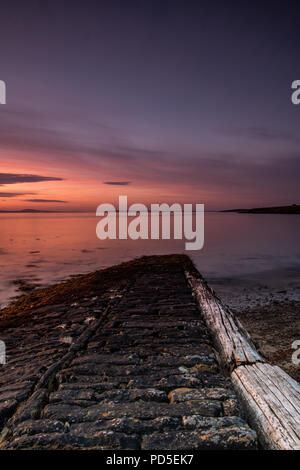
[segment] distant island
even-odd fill
[[[220,212],[232,212],[243,213],[264,214],[300,214],[300,205],[296,204],[292,204],[294,205],[283,206],[265,207],[261,208],[243,209],[238,209],[224,210]]]
[[[72,211],[66,211],[44,210],[28,209],[24,209],[22,210],[0,210],[0,213],[59,213],[74,212]]]

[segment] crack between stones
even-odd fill
[[[0,449],[13,435],[14,422],[17,418],[17,424],[27,419],[27,416],[22,419],[22,412],[30,405],[30,401],[34,400],[40,394],[41,400],[39,411],[31,418],[38,419],[40,416],[43,409],[48,403],[50,393],[54,392],[58,387],[55,381],[57,373],[70,363],[76,356],[78,352],[84,350],[90,340],[97,332],[99,328],[107,318],[109,314],[118,304],[121,300],[129,291],[132,286],[128,284],[121,290],[116,292],[117,296],[110,300],[104,310],[97,319],[92,322],[81,334],[74,343],[70,346],[68,351],[59,361],[48,368],[33,388],[29,397],[17,406],[4,424],[0,436]]]

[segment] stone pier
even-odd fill
[[[152,450],[211,449],[255,449],[257,445],[256,433],[247,425],[230,380],[221,370],[210,334],[203,321],[200,309],[186,279],[185,272],[190,261],[186,256],[172,256],[143,258],[93,275],[93,289],[86,289],[86,296],[76,286],[82,288],[85,278],[72,281],[54,290],[48,289],[31,299],[32,305],[23,299],[14,309],[15,320],[4,311],[0,320],[0,339],[6,343],[7,363],[0,366],[0,409],[1,449],[148,449]],[[106,281],[111,274],[111,283]]]

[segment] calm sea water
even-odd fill
[[[205,213],[205,239],[204,248],[200,251],[184,251],[184,241],[154,241],[110,240],[100,241],[96,236],[96,225],[99,219],[93,214],[0,214],[0,306],[5,305],[16,293],[15,280],[21,280],[46,285],[80,273],[85,273],[144,255],[186,252],[191,256],[200,272],[220,288],[226,280],[259,278],[262,282],[270,277],[267,273],[271,273],[279,286],[298,279],[300,262],[300,217],[296,215],[265,215],[222,213]]]

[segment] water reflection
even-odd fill
[[[294,268],[294,278],[298,275],[300,260],[299,240],[300,236],[300,218],[296,215],[265,215],[222,213],[205,213],[205,239],[204,248],[200,251],[184,251],[184,240],[99,240],[96,236],[96,225],[99,219],[93,214],[0,214],[1,229],[0,234],[0,301],[2,305],[15,294],[20,281],[30,284],[46,285],[79,273],[85,273],[144,255],[174,253],[184,252],[190,255],[201,272],[210,279],[230,279],[254,275],[263,277],[265,272],[276,271],[278,276],[282,276],[282,282],[286,280],[287,270]]]

